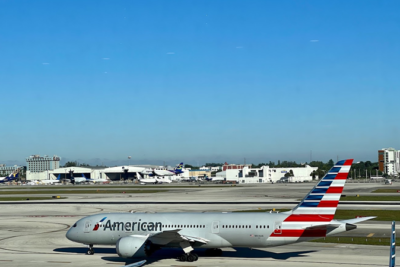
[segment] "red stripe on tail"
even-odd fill
[[[331,187],[333,186],[329,187],[327,191],[325,192],[329,194],[330,193],[332,193],[341,194],[343,190],[343,187]]]
[[[335,178],[335,180],[343,180],[347,179],[348,175],[348,173],[338,173]]]
[[[334,218],[334,214],[330,215],[310,214],[291,214],[291,215],[287,217],[284,221],[287,222],[329,222]]]
[[[343,165],[345,166],[349,166],[350,165],[351,167],[353,160],[354,159],[348,159],[348,161],[347,159]]]
[[[319,204],[318,203],[318,207],[337,207],[339,202],[339,201],[321,200]]]

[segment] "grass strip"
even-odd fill
[[[355,218],[359,216],[363,217],[372,216],[376,216],[378,217],[372,220],[379,221],[391,221],[395,220],[396,221],[400,220],[400,210],[344,210],[338,209],[335,214],[335,215],[334,219],[341,220],[350,219]],[[234,211],[237,212],[269,212],[270,210],[271,209],[265,210],[267,209],[259,209],[257,210],[246,210]],[[287,209],[276,209],[276,211],[282,212],[287,211],[289,210]]]
[[[0,201],[18,201],[35,200],[49,200],[54,198],[50,197],[24,197],[20,196],[22,197],[0,197]],[[62,198],[57,198],[60,199],[65,199],[65,197],[60,197]],[[57,199],[53,199],[55,200],[57,200]]]
[[[3,195],[17,195],[22,194],[26,195],[39,194],[49,194],[53,195],[58,194],[56,195],[65,194],[120,194],[124,192],[127,194],[134,194],[151,193],[168,192],[168,190],[107,190],[93,189],[91,190],[59,190],[55,191],[53,190],[31,191],[19,191],[21,190],[15,191],[2,191],[0,192],[0,196]]]
[[[384,189],[378,189],[372,192],[373,193],[398,193],[398,190],[400,193],[400,189],[398,188],[386,188]]]
[[[361,196],[357,197],[355,196],[351,196],[341,197],[340,201],[400,201],[400,195],[398,196]]]
[[[335,237],[331,236],[333,237],[329,237],[313,240],[310,242],[330,243],[351,244],[372,245],[376,245],[389,246],[390,244],[390,238],[385,238],[373,237],[367,238],[369,237]],[[400,238],[396,238],[396,243],[400,242]]]
[[[99,185],[87,185],[67,186],[59,185],[37,186],[14,186],[9,188],[5,186],[0,188],[0,192],[6,190],[27,190],[54,189],[86,189],[96,187],[94,188],[111,189],[119,189],[123,188],[128,189],[139,189],[143,188],[145,189],[149,188],[150,189],[168,189],[191,188],[232,188],[232,186],[228,186],[224,185],[223,186],[201,185],[196,185],[190,186],[186,185],[182,186],[172,186],[166,185],[162,186],[158,185],[127,185],[123,186],[117,185],[119,186]]]

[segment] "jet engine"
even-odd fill
[[[116,246],[117,253],[120,257],[124,258],[143,257],[149,256],[160,247],[153,245],[151,241],[147,240],[148,236],[137,235],[133,235],[121,238],[117,241]]]

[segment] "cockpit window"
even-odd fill
[[[71,227],[76,227],[77,225],[77,223],[76,223]]]

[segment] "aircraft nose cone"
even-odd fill
[[[74,229],[71,228],[71,230],[70,228],[66,234],[67,239],[71,240],[72,241],[76,241],[76,236],[77,236],[74,230]]]

